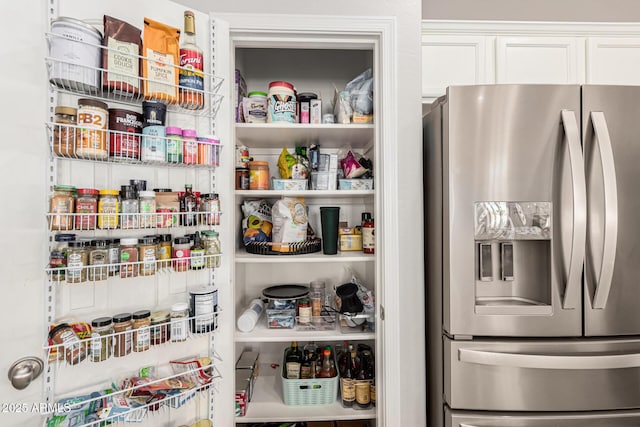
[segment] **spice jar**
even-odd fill
[[[249,190],[249,179],[250,181],[249,172],[249,168],[235,168],[235,190]]]
[[[130,354],[132,349],[132,315],[129,313],[121,313],[113,316],[113,329],[115,334],[114,341],[114,357],[121,357]]]
[[[119,217],[118,215],[120,210],[119,195],[119,190],[104,189],[99,191],[98,211],[99,215],[98,218],[98,228],[103,229],[116,229],[119,224]]]
[[[118,275],[120,271],[119,264],[121,259],[120,250],[120,239],[114,238],[109,240],[108,251],[108,272],[109,276],[114,276]]]
[[[89,241],[83,240],[76,241],[70,241],[68,244],[69,246],[67,254],[67,264],[66,279],[67,283],[80,283],[87,280],[87,273],[86,268],[89,263],[89,254],[87,249],[89,245]]]
[[[176,303],[171,306],[171,327],[170,336],[172,342],[181,342],[187,340],[188,329],[189,305],[185,302],[179,302],[181,303]]]
[[[124,238],[120,240],[120,277],[124,278],[131,277],[136,277],[138,274],[138,239],[134,238]]]
[[[50,206],[49,211],[51,215],[50,220],[50,230],[73,230],[73,215],[75,207],[75,197],[76,187],[65,185],[56,185],[50,200]]]
[[[264,161],[253,161],[249,163],[249,190],[269,190],[269,169],[268,162]]]
[[[172,266],[175,271],[182,272],[189,270],[190,266],[190,247],[191,249],[190,239],[187,237],[175,237],[172,252]]]
[[[86,98],[78,99],[78,106],[77,117],[78,125],[75,154],[79,157],[94,159],[104,159],[108,157],[107,131],[108,121],[108,107],[106,103],[97,100]]]
[[[133,351],[136,352],[147,351],[150,347],[150,310],[141,310],[133,313]]]
[[[109,240],[105,239],[97,239],[91,241],[91,247],[89,251],[89,271],[88,275],[90,280],[98,281],[107,279],[109,275],[107,266],[109,257],[108,247],[109,245]]]
[[[120,192],[121,204],[120,206],[122,215],[121,216],[121,229],[135,229],[139,228],[138,213],[139,215],[139,204],[137,191],[134,186],[128,185],[123,185]]]
[[[151,228],[155,227],[157,222],[156,215],[156,206],[155,191],[139,191],[139,202],[140,224],[140,228]]]
[[[196,131],[191,129],[182,129],[183,149],[183,164],[197,164],[198,160],[198,145],[196,137]]]
[[[220,202],[219,197],[217,193],[213,193],[211,194],[205,194],[201,195],[201,202],[200,209],[204,214],[204,220],[205,224],[210,225],[220,225]]]
[[[91,320],[92,329],[90,353],[90,361],[97,362],[103,361],[111,357],[112,349],[112,335],[114,331],[113,326],[113,319],[110,317],[102,317]]]
[[[64,351],[64,359],[70,364],[74,365],[85,359],[86,355],[86,349],[82,344],[79,337],[70,325],[66,323],[61,323],[49,331],[49,338],[56,347],[58,352]]]
[[[203,238],[203,242],[205,250],[206,264],[206,268],[216,268],[220,267],[220,259],[221,249],[218,235],[217,231],[207,230],[202,232]]]
[[[75,203],[75,230],[92,230],[96,228],[96,214],[98,211],[98,197],[99,191],[96,189],[82,188],[77,190],[77,197]]]
[[[166,128],[167,157],[167,162],[172,163],[183,163],[183,151],[182,132],[182,128],[170,126]]]
[[[170,234],[158,235],[157,253],[156,257],[158,261],[158,269],[165,269],[169,268],[171,264],[170,262],[172,255],[172,237]]]
[[[61,106],[57,106],[54,110],[54,114],[53,145],[53,151],[56,155],[64,157],[74,157],[75,153],[75,138],[76,128],[75,130],[77,110],[76,108]]]
[[[298,322],[301,324],[308,324],[311,322],[312,314],[312,309],[311,304],[309,299],[305,297],[306,298],[301,298],[298,302]]]
[[[57,234],[54,239],[54,243],[51,248],[50,253],[49,266],[51,270],[50,275],[51,281],[56,282],[65,280],[65,272],[67,265],[68,242],[75,240],[76,234]]]
[[[160,311],[152,313],[150,318],[151,326],[151,336],[150,340],[152,345],[157,345],[165,343],[170,337],[170,311]]]
[[[139,249],[138,258],[142,263],[140,266],[140,276],[147,276],[154,275],[156,271],[156,263],[157,241],[155,237],[151,236],[152,237],[143,237],[138,240],[138,251]]]

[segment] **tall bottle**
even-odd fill
[[[345,365],[341,375],[341,387],[342,405],[345,407],[352,407],[354,403],[356,396],[355,385],[355,381],[356,374],[354,370],[352,356],[350,351],[345,351]]]
[[[190,249],[191,263],[191,269],[194,270],[204,269],[205,265],[205,248],[201,240],[199,231],[196,231],[193,240],[193,244]]]
[[[373,365],[371,353],[367,350],[362,352],[361,361],[361,368],[356,376],[355,389],[355,396],[356,406],[360,408],[368,408],[371,404],[371,386],[374,376],[373,370],[372,369]]]
[[[300,379],[309,379],[312,377],[311,374],[312,363],[311,362],[312,353],[305,349],[304,351],[303,360],[301,364],[300,373]]]
[[[300,379],[300,374],[302,359],[302,354],[298,347],[298,343],[295,341],[291,343],[291,346],[285,356],[285,363],[286,373],[287,379]]]
[[[335,368],[331,363],[331,352],[329,349],[325,348],[323,351],[322,367],[321,368],[318,377],[321,378],[334,378],[337,374]]]
[[[374,221],[372,217],[370,212],[362,212],[362,232],[363,252],[369,254],[375,254],[375,232]]]
[[[184,212],[182,220],[182,224],[185,226],[193,226],[197,225],[197,196],[193,193],[193,189],[191,184],[185,184],[185,191],[184,195],[182,199],[181,211]]]
[[[182,33],[182,37],[180,49],[180,68],[179,72],[180,102],[181,106],[188,109],[201,109],[204,105],[204,95],[203,50],[196,44],[195,29],[195,17],[192,11],[188,10],[184,12],[184,30]]]

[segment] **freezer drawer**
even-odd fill
[[[574,411],[640,409],[640,340],[621,339],[617,340],[488,340],[456,341],[444,338],[444,384],[445,402],[453,409],[498,411]]]
[[[517,413],[513,414],[495,413],[477,413],[452,410],[445,408],[445,427],[628,427],[640,425],[640,411],[595,412],[539,414],[533,413]]]

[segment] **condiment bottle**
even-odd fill
[[[139,215],[139,204],[137,191],[134,186],[128,185],[123,185],[120,192],[121,200],[121,229],[134,229],[139,228],[138,213]]]
[[[169,268],[171,264],[170,260],[172,256],[172,238],[171,234],[158,235],[157,253],[156,257],[159,262],[158,265],[158,269],[165,269]]]
[[[183,150],[182,133],[182,129],[178,127],[170,126],[166,128],[167,158],[167,162],[172,163],[183,163]]]
[[[310,284],[310,289],[309,296],[311,303],[312,315],[316,321],[322,314],[322,309],[324,305],[325,299],[325,281],[312,281]]]
[[[110,317],[102,317],[93,319],[91,323],[92,329],[90,353],[90,361],[97,362],[103,361],[111,357],[112,345],[113,323],[113,319]]]
[[[155,275],[156,269],[157,239],[153,236],[146,236],[138,240],[139,248],[138,258],[142,263],[140,266],[140,275],[143,276]]]
[[[67,283],[80,283],[87,280],[87,267],[89,263],[89,255],[87,249],[89,245],[89,241],[83,240],[77,241],[69,241],[69,248],[67,254],[67,264],[66,279]]]
[[[97,239],[91,241],[91,246],[89,252],[89,270],[88,275],[89,280],[98,281],[107,280],[109,274],[107,265],[109,262],[109,251],[108,253],[109,240],[105,239]]]
[[[119,264],[121,260],[120,257],[120,238],[114,238],[109,240],[108,253],[108,272],[109,276],[115,276],[119,274],[120,270]]]
[[[180,48],[180,69],[179,71],[180,101],[181,106],[188,109],[201,109],[204,105],[204,94],[203,53],[201,48],[196,44],[195,29],[195,17],[192,11],[188,10],[184,12],[184,31],[182,32]]]
[[[114,357],[121,357],[130,354],[132,349],[132,337],[131,333],[132,327],[132,317],[131,313],[121,313],[113,316],[113,327],[115,335],[114,340]]]
[[[181,208],[182,213],[183,211],[182,225],[187,226],[193,226],[197,225],[198,198],[196,196],[193,191],[193,186],[190,184],[185,184],[185,191],[184,195],[182,199]]]
[[[181,303],[176,303],[171,306],[171,329],[170,334],[172,342],[181,342],[186,340],[187,338],[189,326],[188,322],[189,312],[189,305],[185,302],[179,302]]]
[[[196,230],[194,237],[193,245],[191,246],[190,251],[191,260],[190,264],[192,270],[197,270],[205,268],[205,247],[202,242],[200,238],[200,233]]]
[[[75,240],[76,234],[58,234],[54,238],[55,242],[52,246],[50,252],[49,266],[51,269],[50,278],[52,282],[57,282],[65,280],[65,272],[67,265],[67,261],[68,243]]]
[[[64,352],[64,359],[70,364],[74,365],[85,359],[86,355],[86,350],[80,341],[80,339],[76,333],[70,325],[66,323],[61,323],[49,331],[49,338],[56,347],[58,352]]]
[[[210,194],[201,194],[201,200],[200,211],[204,213],[203,219],[205,224],[210,225],[220,225],[220,202],[219,197],[217,193],[212,193]]]
[[[75,108],[63,106],[57,106],[54,110],[55,117],[54,117],[53,140],[53,152],[58,155],[64,157],[75,157],[75,135],[76,131],[74,126],[77,124],[77,109]]]
[[[198,160],[198,143],[196,137],[196,131],[191,129],[182,129],[183,147],[183,160],[184,164],[197,164]]]
[[[311,322],[312,312],[311,304],[309,298],[301,298],[298,303],[298,322],[301,324],[308,324]]]
[[[103,229],[116,229],[119,224],[119,215],[120,210],[119,191],[115,190],[106,189],[99,191],[98,210],[99,215],[98,218],[98,228]]]
[[[150,349],[150,310],[141,310],[133,313],[133,352],[140,352]]]
[[[55,231],[60,230],[73,230],[74,223],[72,214],[75,212],[75,197],[76,187],[65,185],[56,185],[50,200],[50,206],[49,211],[51,215],[50,222],[50,229]]]
[[[85,188],[81,188],[77,190],[77,197],[75,203],[75,230],[94,230],[96,227],[96,214],[98,211],[98,196],[99,192],[97,189]]]
[[[151,331],[150,339],[151,345],[157,345],[165,343],[170,337],[170,311],[159,311],[151,314],[150,321],[150,333]]]
[[[206,259],[205,264],[207,268],[216,268],[220,267],[221,261],[220,257],[221,251],[220,242],[218,236],[218,232],[210,230],[202,231],[203,238],[203,242],[205,249],[205,255]]]
[[[138,246],[137,248],[138,239],[134,238],[124,238],[120,240],[120,274],[121,278],[134,277],[138,276]]]
[[[151,228],[155,227],[157,222],[156,215],[156,208],[155,191],[139,191],[139,202],[140,224],[140,228]]]
[[[175,237],[172,249],[172,265],[174,270],[179,272],[183,272],[189,270],[190,252],[190,248],[191,246],[189,237]]]
[[[372,217],[370,212],[362,212],[362,230],[363,252],[369,254],[375,254],[375,242],[374,221]]]

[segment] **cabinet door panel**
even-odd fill
[[[622,38],[600,37],[590,37],[587,41],[587,65],[586,82],[590,84],[613,84],[636,85],[640,84],[640,38]]]

